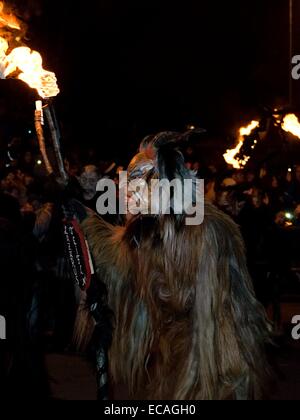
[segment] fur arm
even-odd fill
[[[142,380],[144,375],[143,368],[145,361],[145,356],[149,350],[149,341],[151,337],[149,330],[149,321],[145,306],[135,290],[135,273],[138,268],[138,259],[124,238],[125,228],[112,226],[94,215],[83,222],[82,227],[87,238],[96,267],[98,279],[106,283],[108,294],[108,303],[114,314],[114,329],[113,340],[109,355],[110,367],[110,373],[115,383],[125,382],[131,388]],[[144,350],[137,351],[140,347]]]
[[[118,257],[122,247],[122,240],[124,233],[124,228],[113,226],[106,222],[101,218],[95,215],[86,219],[81,225],[89,244],[94,261],[96,266],[97,272],[105,283],[110,282],[111,278],[116,276],[115,270],[123,270],[119,265],[122,260]],[[112,285],[108,284],[106,285],[110,287]]]

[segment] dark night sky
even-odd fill
[[[212,133],[225,135],[230,133],[236,126],[254,116],[262,105],[271,105],[288,97],[288,4],[287,0],[216,1],[188,0],[177,5],[167,0],[118,1],[104,0],[81,2],[81,8],[68,0],[27,0],[32,4],[40,4],[42,14],[34,12],[29,21],[30,46],[38,49],[45,55],[48,68],[57,72],[62,92],[56,103],[68,140],[96,144],[113,153],[136,147],[137,142],[145,134],[162,129],[182,129],[189,123],[205,127]],[[23,8],[27,1],[22,0]]]

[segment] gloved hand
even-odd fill
[[[93,211],[86,207],[79,201],[75,199],[69,199],[63,204],[63,208],[65,215],[66,219],[69,220],[73,219],[74,217],[81,223],[87,218],[92,216],[96,214]]]

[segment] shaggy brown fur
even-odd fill
[[[107,284],[109,304],[114,311],[115,319],[113,342],[109,353],[110,373],[115,383],[126,383],[133,399],[246,399],[261,398],[267,365],[264,350],[265,343],[269,338],[270,328],[264,310],[255,298],[251,281],[247,269],[243,242],[238,228],[231,219],[211,205],[205,204],[205,222],[199,226],[186,226],[183,219],[179,224],[170,215],[162,218],[147,217],[134,219],[124,228],[111,226],[95,216],[86,220],[83,225],[96,265],[99,277]]]

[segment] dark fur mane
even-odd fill
[[[136,218],[124,228],[113,227],[96,217],[85,221],[83,226],[92,250],[99,276],[107,285],[109,304],[115,314],[115,327],[113,341],[110,351],[110,372],[115,383],[126,383],[133,398],[154,399],[211,399],[262,398],[267,371],[264,347],[269,338],[270,328],[264,310],[255,298],[251,281],[247,269],[243,242],[238,228],[231,219],[211,205],[205,204],[205,222],[200,226],[185,226],[184,222],[179,226],[172,216],[153,218]]]

